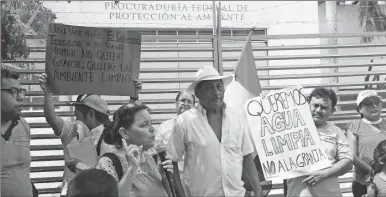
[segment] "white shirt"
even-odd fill
[[[160,135],[158,139],[162,141],[162,143],[167,144],[171,134],[176,121],[176,117],[172,117],[174,118],[165,121],[160,124],[159,129],[160,133],[158,134]]]
[[[185,181],[188,185],[187,190],[189,196],[225,196],[232,197],[245,195],[245,190],[241,179],[243,163],[243,156],[247,155],[253,152],[253,146],[248,134],[248,124],[237,112],[229,108],[225,108],[222,124],[222,137],[220,143],[208,122],[205,109],[198,104],[197,108],[193,108],[185,112],[177,117],[175,126],[170,136],[168,146],[168,151],[172,156],[172,160],[176,162],[181,160],[184,155],[184,177]]]

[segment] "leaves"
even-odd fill
[[[17,58],[26,58],[30,55],[30,50],[27,42],[26,35],[34,34],[41,35],[47,35],[47,25],[52,22],[56,19],[56,15],[52,11],[48,9],[43,6],[42,2],[36,1],[1,1],[1,46],[2,50],[1,55],[1,60],[14,60]],[[31,20],[32,22],[30,28],[26,24]],[[37,12],[35,17],[31,19],[35,12]]]
[[[359,1],[359,9],[358,7],[359,15],[358,19],[361,27],[364,32],[382,32],[386,31],[386,21],[385,6],[383,5],[379,5],[377,1]],[[362,37],[361,40],[362,43],[368,43],[373,41],[375,37]]]

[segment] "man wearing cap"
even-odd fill
[[[187,190],[188,196],[244,196],[246,192],[241,179],[243,170],[252,184],[255,192],[255,196],[263,196],[258,175],[253,161],[252,152],[254,151],[253,146],[248,134],[248,125],[241,115],[226,106],[223,100],[225,88],[232,80],[232,76],[220,76],[213,66],[205,66],[197,71],[195,81],[185,90],[189,93],[194,93],[199,100],[198,106],[187,111],[180,115],[176,118],[175,125],[169,139],[168,147],[168,151],[172,156],[175,170],[173,174],[176,187],[177,196],[185,196],[182,187],[177,162],[181,160],[184,154],[184,178],[187,185]]]
[[[346,127],[348,141],[354,154],[354,178],[352,186],[352,189],[354,197],[360,197],[367,193],[367,182],[370,176],[372,169],[371,165],[374,159],[373,156],[374,150],[381,141],[386,140],[386,120],[381,117],[382,109],[382,98],[373,90],[364,90],[359,93],[357,97],[357,111],[361,114],[361,118],[353,121]]]
[[[67,182],[75,176],[76,166],[79,162],[78,160],[70,158],[67,146],[70,142],[88,137],[92,137],[95,148],[96,148],[104,129],[103,123],[109,120],[108,103],[99,96],[95,94],[91,94],[79,95],[76,100],[76,102],[69,102],[69,104],[75,106],[75,113],[76,121],[66,121],[56,115],[55,108],[52,99],[52,93],[50,93],[47,87],[47,82],[46,75],[42,74],[39,78],[39,82],[41,87],[44,92],[44,114],[47,122],[53,129],[55,135],[60,137],[63,145],[63,148],[66,164],[64,172],[64,181]],[[102,155],[108,146],[100,146],[100,155]],[[141,83],[136,81],[136,87],[137,93],[141,88]]]

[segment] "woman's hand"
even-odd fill
[[[169,155],[168,156],[167,154],[166,159],[163,163],[162,161],[162,165],[163,169],[167,170],[168,172],[173,173],[173,166],[172,161]]]
[[[131,145],[129,146],[125,147],[126,151],[125,155],[127,160],[129,164],[129,165],[133,165],[134,167],[138,167],[140,160],[142,150],[142,146],[140,147],[139,147],[135,145]]]

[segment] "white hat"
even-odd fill
[[[220,76],[220,75],[216,69],[213,66],[209,65],[205,65],[205,66],[197,71],[194,82],[186,89],[186,92],[190,94],[194,94],[194,91],[197,84],[202,81],[217,80],[222,80],[224,84],[224,88],[225,87],[231,83],[233,78],[232,76]]]
[[[67,102],[68,104],[73,105],[84,105],[102,113],[103,114],[109,114],[108,106],[106,101],[102,99],[99,95],[91,94],[87,94],[83,95],[79,95],[76,102]]]
[[[382,99],[382,97],[377,94],[374,90],[365,90],[363,91],[362,91],[358,94],[356,104],[357,102],[357,106],[359,106],[363,100],[365,100],[367,98],[372,97],[376,97],[380,99]]]

